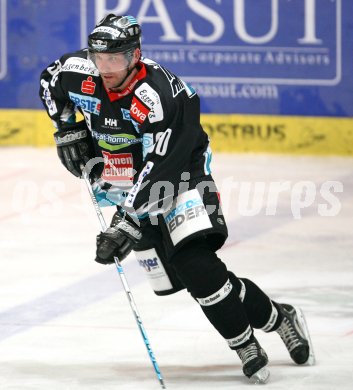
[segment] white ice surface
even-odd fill
[[[0,150],[0,256],[0,390],[69,390],[158,389],[159,385],[114,266],[103,266],[94,262],[95,237],[99,230],[98,221],[83,183],[69,174],[61,167],[54,149],[37,149],[5,148]],[[236,275],[251,278],[275,300],[300,305],[305,313],[318,361],[315,366],[295,367],[278,335],[256,331],[257,338],[269,354],[271,377],[266,389],[340,390],[353,388],[353,158],[331,158],[251,155],[216,155],[213,162],[214,176],[218,184],[229,229],[229,239],[219,255]],[[185,291],[166,297],[157,297],[150,288],[143,272],[132,255],[122,263],[133,294],[168,389],[184,390],[203,389],[247,389],[252,386],[242,374],[239,360],[203,316],[200,309]],[[269,189],[277,182],[285,186],[277,201]],[[325,204],[333,216],[321,216]],[[306,202],[308,206],[300,211],[299,202]],[[113,209],[104,209],[107,218],[113,213]],[[247,187],[252,190],[248,206]]]

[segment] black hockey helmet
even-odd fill
[[[141,29],[139,24],[133,16],[118,16],[113,14],[109,14],[102,19],[95,27],[88,38],[88,50],[92,53],[114,53],[130,51],[140,47]]]

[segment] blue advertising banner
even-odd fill
[[[62,0],[57,2],[38,0],[0,0],[0,53],[0,108],[42,108],[37,96],[39,74],[43,68],[63,54],[86,46],[87,36],[98,20],[108,13],[131,14],[137,17],[143,28],[143,55],[161,63],[192,85],[200,94],[203,113],[229,113],[353,117],[353,27],[351,19],[353,8],[353,0],[140,0]]]

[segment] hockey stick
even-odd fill
[[[126,279],[124,271],[118,258],[114,257],[115,264],[123,286],[126,294],[128,298],[130,306],[132,310],[137,324],[144,342],[151,361],[159,382],[162,388],[166,389],[162,375],[155,357],[150,345],[148,337],[139,314],[132,294]],[[93,204],[95,208],[97,216],[100,222],[103,233],[107,228],[107,225],[104,218],[103,214],[92,189],[87,171],[82,166],[82,176],[84,180],[91,198]]]

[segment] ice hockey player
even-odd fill
[[[40,97],[56,128],[54,136],[60,161],[74,176],[81,177],[82,163],[91,168],[90,177],[95,194],[102,205],[113,205],[117,207],[109,229],[97,236],[96,261],[103,264],[114,264],[113,255],[122,260],[134,249],[138,262],[148,270],[152,287],[157,295],[168,295],[185,288],[198,303],[207,318],[229,346],[241,358],[243,373],[255,383],[265,383],[269,378],[268,357],[254,335],[254,329],[278,333],[296,364],[313,364],[314,357],[308,332],[302,312],[290,305],[274,302],[251,280],[238,277],[229,270],[215,252],[223,246],[227,236],[226,223],[220,207],[217,190],[210,171],[211,151],[208,138],[200,123],[200,109],[199,98],[192,87],[159,64],[141,56],[141,29],[134,17],[109,14],[95,26],[88,38],[88,48],[64,55],[45,69],[41,75]],[[83,115],[84,120],[75,123],[77,110]]]

